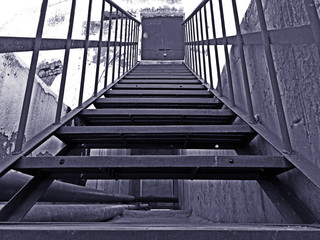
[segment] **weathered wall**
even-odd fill
[[[29,71],[25,63],[13,54],[9,53],[0,55],[0,138],[0,158],[3,158],[14,150],[14,144],[18,128],[24,93]],[[36,76],[33,87],[33,92],[26,131],[25,135],[25,139],[28,140],[43,129],[54,122],[57,102],[56,97],[44,83]],[[38,150],[33,153],[36,154],[54,154],[61,148],[62,144],[58,139],[51,139]],[[66,112],[68,107],[64,106],[63,111],[63,116]]]
[[[180,205],[182,209],[191,210],[196,215],[214,222],[223,223],[284,223],[284,221],[272,203],[260,187],[256,181],[237,181],[213,180],[209,181],[203,180],[186,180],[184,181],[180,181]],[[183,150],[180,154],[187,155],[235,155],[235,152],[230,150]]]
[[[301,154],[309,161],[315,164],[320,168],[320,161],[318,157],[320,153],[319,137],[320,133],[320,83],[319,56],[315,45],[310,46],[306,45],[278,45],[272,47],[277,75],[293,148],[296,153]],[[182,191],[185,195],[183,208],[193,208],[195,213],[208,219],[219,222],[279,222],[283,221],[256,182],[217,181],[189,182],[184,182]],[[260,116],[263,125],[280,137],[280,132],[268,72],[263,46],[252,46],[245,46],[245,53],[249,78],[251,94],[254,104],[254,113]],[[303,1],[297,0],[263,0],[268,29],[276,29],[304,25],[309,23]],[[279,176],[316,216],[320,219],[320,208],[319,203],[320,193],[309,180],[296,170]],[[238,47],[232,47],[230,53],[232,74],[235,92],[236,105],[246,111],[244,101],[243,82]],[[242,33],[260,31],[260,26],[258,20],[256,7],[252,0],[241,25]],[[257,137],[251,144],[252,151],[262,154],[276,154],[276,151],[261,139]],[[223,70],[223,93],[228,96],[228,90],[225,70]]]

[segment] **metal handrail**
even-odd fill
[[[271,30],[267,28],[262,0],[255,0],[261,31],[250,33],[241,33],[237,4],[236,0],[229,0],[232,4],[233,18],[236,30],[236,35],[230,36],[226,36],[225,11],[223,8],[222,0],[203,0],[197,7],[182,23],[185,29],[185,63],[222,102],[232,109],[236,109],[237,114],[255,129],[260,129],[258,133],[274,146],[277,145],[282,147],[275,147],[282,154],[318,186],[320,187],[320,179],[317,172],[311,168],[318,169],[310,163],[304,164],[294,156],[285,113],[280,92],[273,55],[271,49],[271,44],[316,44],[319,53],[320,55],[320,22],[315,5],[314,0],[304,0],[309,18],[311,23],[303,26]],[[251,96],[247,66],[246,62],[247,58],[244,53],[244,45],[263,45],[267,64],[272,94],[273,95],[281,134],[280,141],[276,140],[269,140],[274,138],[269,136],[273,135],[272,132],[266,134],[265,128],[255,127],[260,124],[256,120]],[[239,108],[235,105],[234,92],[234,80],[231,75],[231,66],[229,56],[228,46],[236,46],[239,52],[243,83],[244,97],[246,101],[246,111],[239,112]],[[218,46],[224,46],[225,65],[226,73],[226,81],[228,92],[223,91],[219,61],[219,57]],[[222,37],[216,37],[215,20],[216,15],[213,10],[213,1],[218,2],[219,6],[220,21],[222,33]],[[217,88],[213,87],[213,75],[211,67],[207,68],[210,76],[206,76],[206,62],[215,63],[217,71]],[[213,38],[209,39],[209,33],[199,35],[199,26],[207,31],[210,25]],[[211,58],[210,50],[210,46],[214,46],[214,59]],[[211,19],[208,19],[208,8],[210,12]]]
[[[0,164],[0,177],[7,172],[14,163],[22,157],[27,155],[53,135],[57,129],[70,121],[82,110],[90,106],[97,98],[102,96],[107,91],[117,82],[134,68],[137,63],[138,31],[141,23],[135,18],[111,0],[101,0],[101,15],[99,41],[90,41],[90,26],[93,1],[87,0],[88,5],[86,35],[85,40],[78,40],[72,39],[72,32],[74,28],[74,20],[77,0],[72,0],[69,23],[68,34],[67,39],[58,39],[42,38],[44,26],[48,5],[48,0],[43,0],[41,8],[37,31],[35,38],[13,37],[0,37],[0,53],[27,51],[33,51],[27,83],[19,125],[17,137],[13,154],[4,159]],[[23,143],[29,111],[38,58],[40,51],[50,49],[61,49],[65,50],[64,61],[55,119],[54,123],[46,128],[31,139]],[[70,50],[75,48],[84,49],[82,71],[79,94],[79,102],[78,107],[62,117],[62,111],[63,101]],[[86,72],[87,52],[89,48],[98,48],[98,59],[96,68],[95,85],[93,95],[94,96],[83,102],[84,82]],[[110,11],[108,35],[111,36],[112,26],[112,22],[115,21],[115,40],[111,41],[110,36],[106,42],[102,40],[103,21],[105,21],[104,16],[108,3],[110,7]],[[101,51],[102,47],[107,47],[107,59],[105,67],[105,78],[104,87],[98,93],[98,85],[99,79]],[[118,69],[113,68],[111,83],[108,86],[109,52],[112,46],[114,54],[121,49],[127,49],[117,59],[114,55],[112,59],[114,67],[118,63]],[[117,26],[119,21],[123,21],[124,17],[126,19],[125,23],[125,27],[118,30]],[[116,20],[112,19],[112,12],[118,13]],[[120,64],[121,59],[125,62],[122,72]],[[126,31],[123,35],[123,30]]]

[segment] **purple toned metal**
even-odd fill
[[[91,18],[92,6],[92,0],[90,0],[89,3],[87,19],[86,32],[85,45],[83,57],[82,73],[81,77],[80,90],[79,96],[78,107],[82,107],[84,89],[85,79],[86,69],[87,63],[88,47],[89,43],[90,27]]]
[[[17,141],[16,139],[14,153],[18,153],[21,152],[23,143],[24,135],[26,127],[28,115],[32,93],[33,86],[36,70],[39,53],[41,44],[42,34],[43,32],[46,13],[47,10],[48,0],[43,0],[41,8],[41,10],[38,27],[37,29],[36,38],[31,61],[30,69],[27,82],[22,109],[17,136]]]
[[[193,62],[192,64],[192,56],[193,58],[192,54],[191,35],[190,22],[189,20],[186,24],[186,31],[185,31],[188,44],[187,46],[188,60],[188,65],[191,66],[192,66]]]
[[[207,82],[206,65],[205,55],[204,38],[203,28],[202,15],[201,8],[199,11],[200,17],[199,15],[200,21],[200,26],[201,32],[200,30],[202,43],[201,46],[202,44],[202,52],[203,64],[204,80],[206,82]]]
[[[184,24],[189,20],[196,14],[197,14],[197,12],[210,0],[203,0],[194,10],[182,23],[183,24]]]
[[[127,48],[127,37],[128,33],[127,35],[128,31],[127,32],[128,28],[128,18],[126,18],[125,25],[125,29],[124,44],[124,53],[123,62],[124,60],[123,65],[123,73],[121,74],[124,74],[126,70],[126,64],[127,50],[126,52]]]
[[[234,20],[236,28],[237,34],[237,43],[239,50],[240,57],[241,63],[242,75],[244,84],[245,98],[246,98],[248,115],[250,123],[255,123],[252,101],[250,92],[249,81],[246,64],[245,56],[243,47],[243,43],[242,36],[240,28],[238,12],[236,2],[235,0],[232,0],[233,11],[234,15]]]
[[[134,62],[134,58],[135,46],[134,44],[136,36],[137,25],[134,21],[133,25],[134,24],[132,36],[132,39],[130,47],[131,47],[130,58],[130,67],[133,66]]]
[[[131,51],[130,44],[130,40],[132,37],[132,33],[133,21],[131,20],[129,20],[129,25],[128,38],[127,53],[126,66],[126,70],[128,70],[130,66],[129,65],[129,59],[131,58],[129,58]]]
[[[219,61],[218,48],[216,38],[216,34],[215,21],[213,7],[212,0],[210,0],[210,7],[211,17],[212,29],[214,41],[215,57],[216,66],[217,78],[217,90],[220,96],[223,96],[222,88],[221,83],[220,64]],[[213,87],[212,85],[211,87]]]
[[[208,23],[207,14],[206,5],[204,5],[204,10],[205,26],[206,38],[207,46],[208,60],[208,64],[210,80],[210,86],[213,86],[213,81],[211,60],[211,55],[209,41],[207,40],[209,40]]]
[[[63,101],[65,89],[66,79],[68,66],[70,50],[71,46],[72,31],[73,31],[74,20],[76,4],[76,0],[73,0],[72,3],[70,15],[69,24],[69,28],[68,32],[66,48],[64,58],[63,65],[63,69],[61,79],[60,87],[59,91],[59,95],[56,113],[55,124],[59,124],[60,123]]]
[[[133,34],[132,47],[132,51],[131,62],[131,66],[133,66],[135,62],[135,44],[137,35],[137,31],[138,25],[137,23],[134,23],[134,30]]]
[[[22,220],[23,218],[37,201],[41,197],[51,184],[54,180],[44,177],[35,177],[29,181],[21,190],[14,195],[0,211],[0,221],[5,221],[18,222]]]
[[[187,42],[188,44],[187,34],[184,35],[184,45],[185,43],[184,48],[184,60],[189,66],[188,53],[188,47]],[[185,33],[187,32],[187,23],[186,25],[185,23],[184,28]]]
[[[113,8],[111,4],[110,7],[110,11],[109,9],[110,13],[109,20],[108,31],[108,35],[107,52],[105,68],[105,77],[104,86],[106,89],[107,84],[109,68],[110,51],[110,42],[111,38],[112,24],[112,12]]]
[[[140,26],[141,25],[137,24],[137,30],[135,44],[135,55],[134,53],[135,58],[134,65],[138,62],[138,46],[139,38]]]
[[[194,68],[197,75],[199,73],[198,68],[197,50],[197,47],[195,35],[194,19],[195,18],[191,18],[192,24],[192,35],[193,41],[194,45],[193,43],[193,48],[194,62],[195,68]]]
[[[198,60],[199,62],[199,76],[202,77],[202,67],[201,60],[200,45],[199,29],[199,27],[198,14],[195,14],[195,19],[196,29],[197,45]]]
[[[123,29],[123,15],[125,14],[121,13],[121,19],[120,34],[120,38],[119,53],[119,58],[118,63],[119,61],[118,68],[118,78],[120,77],[121,61],[122,49],[122,45]]]
[[[113,63],[112,72],[112,84],[115,80],[115,69],[117,54],[117,47],[118,46],[114,45],[113,50],[113,61],[112,65]],[[116,20],[115,29],[114,42],[118,41],[117,40],[118,28],[118,24],[119,12],[117,8],[116,10]]]
[[[107,2],[118,10],[126,15],[126,17],[127,17],[137,23],[140,24],[140,21],[139,21],[126,11],[118,5],[113,1],[109,0],[104,0]]]
[[[96,96],[98,91],[98,85],[100,72],[101,54],[102,43],[103,29],[104,14],[105,10],[105,0],[102,0],[101,14],[100,25],[99,40],[99,44],[97,57],[96,70],[95,80],[94,91],[94,96]]]
[[[138,59],[138,43],[139,39],[138,41],[139,37],[139,24],[136,24],[136,35],[134,45],[135,50],[134,53],[134,60],[133,65],[135,65],[137,63]]]
[[[83,103],[81,107],[76,108],[61,118],[61,123],[57,125],[50,125],[31,139],[26,142],[23,146],[21,152],[8,157],[3,159],[0,163],[0,178],[10,169],[11,165],[18,161],[21,157],[26,156],[29,154],[47,140],[62,126],[66,124],[76,117],[82,110],[88,108],[91,104],[102,96],[117,83],[120,79],[118,81],[107,86],[106,88],[99,91],[97,97],[92,97],[87,100]],[[127,72],[123,77],[131,71],[135,66]]]
[[[223,5],[222,0],[219,0],[219,6],[222,32],[224,41],[224,43],[223,41],[226,64],[225,65],[227,73],[227,77],[229,88],[230,100],[233,106],[234,104],[234,96],[233,87],[231,70],[228,49],[226,34],[226,30],[225,23]]]
[[[258,12],[259,21],[260,23],[264,46],[266,59],[268,67],[270,80],[276,108],[281,133],[284,146],[284,151],[288,152],[292,152],[292,148],[285,115],[282,102],[275,68],[269,39],[267,27],[266,23],[262,4],[261,0],[256,0],[256,4]]]

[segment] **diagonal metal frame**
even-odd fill
[[[17,222],[21,221],[38,200],[46,191],[53,181],[54,180],[44,176],[35,176],[11,198],[8,202],[0,211],[0,221],[6,221]]]
[[[8,171],[12,165],[22,157],[27,155],[47,140],[62,126],[66,124],[79,114],[83,110],[87,108],[96,100],[102,96],[110,89],[135,68],[139,63],[136,64],[136,65],[120,78],[115,81],[115,82],[110,84],[107,88],[103,89],[97,93],[97,96],[92,97],[83,103],[81,107],[76,108],[61,118],[60,124],[52,124],[36,135],[31,139],[24,144],[20,153],[19,154],[13,155],[3,159],[0,163],[0,177],[4,175]]]
[[[218,99],[222,102],[237,115],[245,122],[265,140],[290,162],[299,170],[316,186],[320,189],[320,176],[319,174],[320,170],[318,167],[303,156],[295,152],[288,153],[287,151],[284,151],[284,146],[282,140],[272,132],[260,123],[258,122],[252,123],[246,113],[242,109],[238,107],[233,105],[231,101],[226,97],[217,96],[219,95],[217,90],[210,88],[209,84],[205,83],[190,67],[185,64],[188,69],[202,82],[204,86],[206,86],[211,93]]]
[[[260,186],[267,195],[274,205],[278,210],[281,215],[286,221],[287,223],[292,224],[310,224],[319,223],[319,221],[304,205],[292,192],[292,191],[279,180],[278,177],[274,176],[264,180],[257,180]]]

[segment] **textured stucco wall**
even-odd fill
[[[9,53],[0,55],[0,139],[0,159],[11,153],[14,149],[14,144],[17,132],[20,117],[27,79],[29,71],[24,62],[13,54]],[[57,102],[56,97],[44,83],[36,76],[33,87],[33,93],[30,107],[29,114],[25,136],[25,139],[28,140],[43,129],[54,122]],[[59,140],[51,138],[47,143],[42,145],[40,149],[34,152],[34,154],[54,154],[61,148],[62,144]],[[66,106],[63,107],[63,116],[67,110]]]
[[[296,153],[301,154],[309,161],[315,164],[320,168],[320,162],[319,158],[320,150],[319,138],[320,134],[320,83],[319,56],[315,45],[278,45],[272,47],[279,85],[288,125],[293,148]],[[192,208],[196,214],[211,220],[219,222],[279,222],[283,221],[269,200],[256,182],[214,181],[192,182],[188,181],[182,184],[182,193],[184,193],[184,201],[181,205],[185,208]],[[260,116],[263,125],[271,131],[280,136],[280,132],[268,72],[263,46],[252,46],[244,46],[250,85],[250,90],[254,105],[254,112]],[[303,1],[297,0],[263,0],[268,29],[275,29],[305,25],[309,23]],[[320,217],[320,208],[319,203],[320,193],[309,180],[296,170],[279,176],[291,189],[318,218]],[[232,47],[230,53],[231,67],[235,93],[235,99],[236,105],[246,111],[244,101],[243,82],[238,47]],[[243,33],[260,31],[260,26],[258,20],[256,7],[252,0],[241,26]],[[275,150],[266,143],[259,136],[251,143],[251,150],[259,154],[277,154]],[[228,96],[229,91],[227,86],[226,73],[224,68],[222,81],[223,93]],[[316,1],[318,9],[320,1]]]
[[[285,223],[281,216],[256,181],[213,180],[209,181],[203,180],[181,180],[179,186],[180,186],[179,195],[181,208],[187,210],[192,210],[193,214],[214,222],[223,223]],[[235,155],[235,152],[228,150],[183,150],[180,154],[187,155]]]

